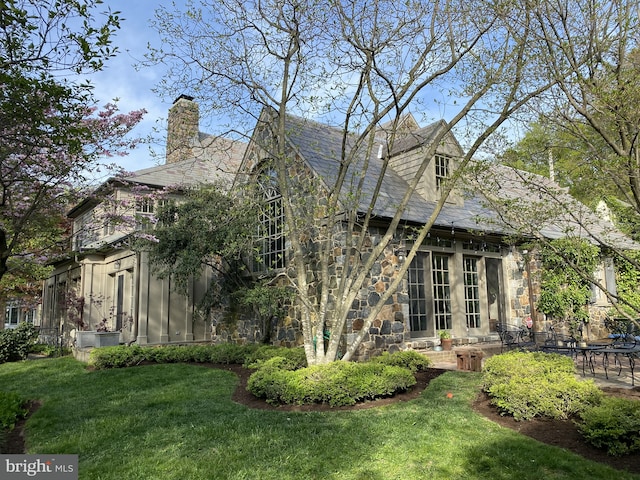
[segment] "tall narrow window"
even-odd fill
[[[426,275],[425,268],[425,259],[429,255],[425,253],[419,252],[414,258],[410,265],[408,272],[409,304],[410,327],[412,333],[419,332],[423,332],[428,330],[428,315],[427,300],[425,286],[425,279]]]
[[[465,291],[465,300],[466,322],[467,328],[480,328],[480,309],[479,286],[477,266],[477,258],[471,257],[464,257],[463,262],[464,287]]]
[[[278,189],[275,170],[268,168],[261,172],[258,178],[258,185],[263,199],[257,243],[258,251],[257,261],[253,263],[255,272],[263,272],[284,267],[285,253],[284,222],[284,210],[282,204],[282,198]]]
[[[435,156],[435,171],[436,187],[439,191],[443,183],[450,175],[450,158],[446,156],[437,154]]]
[[[449,256],[434,254],[432,262],[434,312],[436,330],[447,330],[452,328],[451,293],[451,289],[449,275]]]

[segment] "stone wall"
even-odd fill
[[[410,337],[407,316],[409,299],[404,284],[386,303],[367,333],[355,356],[355,360],[367,359],[386,351],[394,352],[406,348],[405,343]],[[382,256],[374,265],[371,276],[360,290],[348,313],[341,349],[341,354],[345,351],[346,343],[351,341],[364,327],[364,321],[396,276],[402,262],[392,248],[387,248]],[[244,311],[229,312],[218,312],[212,323],[212,339],[215,343],[226,342],[242,343],[263,341],[265,325],[252,312]],[[270,335],[270,343],[277,346],[293,347],[304,345],[300,312],[294,307],[290,307],[288,315],[283,318],[273,318],[271,322]],[[339,248],[335,250],[332,265],[332,285],[337,287],[337,275],[341,274],[344,267],[345,251]],[[380,237],[380,232],[374,230],[367,243],[372,248]],[[329,303],[335,303],[335,287],[329,290]]]

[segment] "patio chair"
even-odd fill
[[[525,325],[512,325],[501,322],[496,325],[496,329],[501,341],[501,351],[516,349],[524,349],[534,345],[533,337],[531,331]]]

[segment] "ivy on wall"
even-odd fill
[[[613,316],[626,315],[636,319],[640,313],[640,271],[633,263],[640,264],[640,252],[635,251],[633,252],[626,252],[627,259],[617,255],[615,259],[617,293],[620,300],[616,305],[615,312],[611,312]]]
[[[592,296],[591,279],[600,261],[600,251],[597,247],[585,241],[569,238],[563,238],[550,241],[542,245],[539,251],[539,256],[542,265],[541,284],[541,290],[537,309],[556,320],[568,321],[570,325],[575,326],[581,322],[589,323],[589,313],[587,308]]]

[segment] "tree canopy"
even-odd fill
[[[157,12],[155,25],[163,39],[162,47],[151,52],[150,61],[167,63],[171,70],[158,90],[173,97],[185,91],[198,98],[217,123],[218,132],[252,139],[258,145],[256,163],[267,158],[282,198],[286,237],[292,253],[286,279],[296,292],[307,356],[310,365],[335,360],[349,311],[379,258],[397,243],[399,226],[411,197],[441,141],[453,132],[466,150],[445,186],[430,219],[416,231],[412,246],[392,282],[367,313],[362,330],[350,337],[343,359],[351,359],[385,303],[396,292],[409,265],[432,226],[460,174],[502,126],[532,100],[561,83],[570,72],[566,63],[558,64],[552,76],[546,66],[555,50],[549,47],[549,31],[556,33],[560,40],[591,47],[573,52],[572,65],[581,70],[603,51],[601,47],[616,19],[601,23],[599,7],[586,0],[578,6],[552,0],[533,3],[448,2],[335,0],[328,1],[187,1],[184,10],[161,7]],[[418,170],[369,255],[360,255],[368,241],[367,234],[377,208],[386,200],[379,193],[404,115],[409,112],[424,112],[424,119],[447,119],[431,145],[423,151]],[[295,155],[287,146],[287,116],[291,114],[322,120],[342,131],[342,148],[336,152],[338,168],[331,185],[326,185],[326,201],[318,202],[319,192],[295,175]],[[375,136],[384,124],[388,151],[381,150],[382,170],[373,181],[375,186],[365,192],[364,179],[370,174],[368,162],[357,163],[379,147]],[[335,245],[344,245],[344,269],[332,280]],[[311,232],[315,241],[311,250],[306,242]],[[328,344],[316,340],[329,331]]]
[[[66,247],[65,236],[68,232],[63,213],[105,168],[115,168],[104,159],[126,152],[135,141],[125,137],[142,117],[143,110],[122,114],[112,102],[99,110],[93,97],[91,85],[81,80],[81,75],[99,70],[116,51],[112,44],[112,39],[120,24],[119,12],[101,11],[102,0],[10,0],[3,3],[0,16],[0,282],[6,274],[27,280],[34,272],[27,267],[34,263],[41,264]]]

